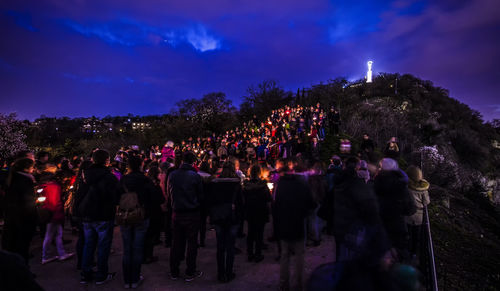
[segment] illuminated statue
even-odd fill
[[[372,61],[368,61],[367,63],[368,69],[366,78],[366,82],[368,83],[372,83],[372,66],[373,62]]]

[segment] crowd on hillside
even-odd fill
[[[1,203],[4,220],[0,258],[5,273],[16,272],[25,276],[26,290],[40,290],[28,268],[32,240],[37,230],[43,235],[42,264],[75,258],[76,266],[81,272],[81,283],[101,285],[113,279],[116,274],[107,268],[115,226],[119,226],[123,245],[122,275],[125,288],[137,288],[145,278],[141,271],[141,265],[155,262],[154,248],[161,242],[170,249],[170,279],[192,281],[204,274],[197,267],[198,249],[205,247],[207,225],[215,230],[217,243],[217,278],[222,284],[236,279],[233,267],[235,254],[243,252],[235,247],[236,239],[246,237],[248,261],[258,263],[263,261],[266,248],[264,228],[271,227],[273,235],[268,240],[277,244],[278,252],[275,259],[280,262],[280,290],[302,290],[306,247],[320,246],[323,235],[334,235],[336,244],[336,263],[344,266],[342,275],[335,283],[338,289],[365,290],[367,285],[382,290],[398,290],[398,283],[389,274],[390,267],[397,263],[414,263],[418,251],[423,209],[429,202],[428,185],[418,167],[411,166],[404,171],[398,167],[399,148],[396,138],[392,138],[382,150],[384,158],[378,161],[375,154],[376,144],[365,134],[358,152],[352,153],[350,140],[340,139],[339,154],[330,158],[327,167],[322,161],[322,143],[327,134],[339,137],[340,113],[333,107],[326,110],[318,104],[312,107],[288,106],[274,111],[264,120],[254,118],[240,127],[220,135],[190,138],[177,144],[169,140],[163,147],[157,146],[142,150],[134,146],[120,149],[113,157],[105,149],[95,149],[86,157],[52,157],[46,152],[20,152],[14,161],[2,164],[1,181]],[[65,223],[70,224],[78,238],[75,250],[70,252],[64,247],[63,230]],[[14,290],[18,283],[3,275],[1,283]],[[295,277],[290,277],[290,256],[295,256]],[[183,260],[186,264],[185,272],[181,273],[180,265]]]

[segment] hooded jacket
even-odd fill
[[[410,179],[409,184],[409,192],[413,197],[415,201],[416,207],[417,209],[415,213],[411,216],[406,217],[406,223],[410,225],[421,225],[423,221],[423,211],[424,207],[430,203],[429,192],[428,194],[429,184],[425,179],[416,182]]]

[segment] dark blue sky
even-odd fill
[[[167,113],[177,101],[186,98],[200,98],[208,92],[223,91],[238,105],[250,85],[255,85],[266,79],[273,79],[294,92],[299,88],[342,76],[352,80],[364,77],[367,59],[374,60],[374,72],[410,73],[450,90],[450,95],[480,111],[487,120],[500,117],[500,0],[377,1],[304,1],[292,0],[248,1],[226,0],[221,1],[105,0],[97,1],[75,0],[3,0],[0,5],[0,112],[17,112],[19,117],[32,119],[43,114],[50,116],[95,116],[135,114],[141,115]]]

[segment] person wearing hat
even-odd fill
[[[409,178],[408,188],[410,193],[413,197],[417,208],[416,213],[411,216],[406,217],[406,224],[407,222],[410,238],[410,244],[409,249],[412,255],[416,255],[419,245],[421,229],[421,226],[423,222],[423,210],[430,202],[428,191],[430,185],[423,177],[422,172],[419,167],[414,166],[410,166],[406,171]]]

